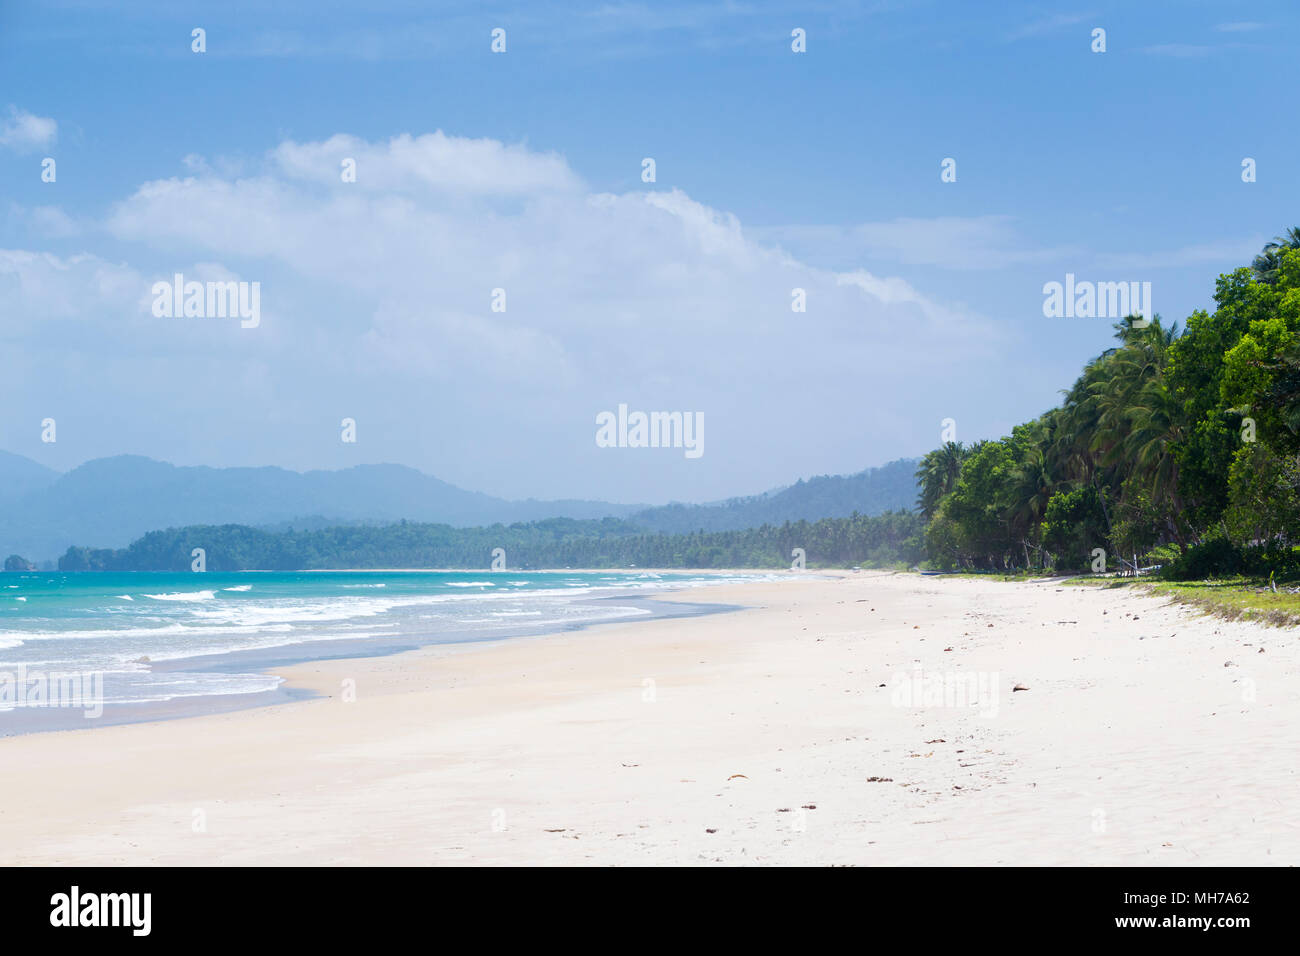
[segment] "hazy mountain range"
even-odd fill
[[[16,553],[41,563],[57,557],[71,545],[120,548],[145,532],[185,525],[234,523],[276,528],[388,522],[404,519],[466,527],[565,517],[581,519],[613,516],[633,521],[649,530],[667,532],[732,530],[799,520],[912,508],[916,500],[915,460],[902,460],[849,476],[818,477],[759,495],[706,504],[651,506],[580,500],[511,501],[462,489],[400,464],[362,465],[336,471],[297,472],[275,467],[247,468],[181,467],[139,456],[126,455],[92,460],[64,474],[21,456],[0,451],[0,556]]]

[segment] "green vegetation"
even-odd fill
[[[196,526],[151,532],[120,551],[71,547],[59,561],[59,570],[190,570],[194,548],[203,548],[208,571],[370,568],[488,568],[493,548],[504,548],[511,568],[625,568],[629,566],[671,568],[790,567],[792,549],[804,548],[808,567],[857,565],[882,567],[913,563],[921,558],[923,519],[906,511],[870,517],[858,515],[745,530],[668,535],[648,533],[639,526],[619,519],[584,520],[561,519],[477,528],[404,522],[381,526],[350,526],[274,532],[240,525]]]
[[[1109,572],[1160,563],[1163,577],[1184,580],[1227,575],[1287,579],[1300,577],[1300,435],[1300,228],[1267,245],[1251,266],[1218,277],[1214,313],[1195,312],[1181,329],[1131,316],[1115,326],[1118,344],[1090,362],[1059,405],[997,441],[946,444],[924,456],[917,472],[928,559],[938,568],[1055,571],[1091,571],[1097,549],[1104,551]],[[1274,598],[1262,595],[1250,608],[1267,610]]]
[[[1261,583],[1256,579],[1236,577],[1221,580],[1182,582],[1160,581],[1142,585],[1157,595],[1168,597],[1177,602],[1192,605],[1218,617],[1230,620],[1250,620],[1278,626],[1290,627],[1300,624],[1300,587],[1285,587],[1274,582]]]
[[[1208,614],[1228,620],[1249,620],[1282,627],[1300,626],[1300,585],[1279,583],[1272,578],[1237,576],[1199,581],[1179,581],[1087,576],[1070,578],[1060,583],[1066,586],[1117,588],[1136,588],[1144,592],[1196,607]]]

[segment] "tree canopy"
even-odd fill
[[[1091,569],[1098,548],[1116,570],[1137,557],[1163,553],[1176,568],[1192,549],[1208,547],[1238,564],[1289,561],[1300,530],[1300,229],[1294,227],[1265,247],[1252,265],[1218,277],[1214,312],[1194,312],[1184,326],[1130,316],[1115,326],[1116,345],[1090,361],[1056,407],[998,439],[967,448],[949,443],[925,455],[918,470],[919,508],[930,519],[925,538],[929,560],[942,567]]]

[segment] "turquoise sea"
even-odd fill
[[[104,705],[139,705],[190,698],[272,694],[281,682],[263,670],[270,664],[342,656],[364,656],[428,644],[489,640],[517,635],[542,633],[655,614],[653,595],[664,590],[761,577],[642,572],[520,572],[358,571],[354,572],[124,573],[17,572],[0,574],[0,674],[94,674],[101,683]],[[11,700],[0,715],[0,731],[24,702]]]

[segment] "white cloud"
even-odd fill
[[[7,119],[0,120],[0,146],[22,152],[48,147],[52,145],[57,135],[57,122],[51,118],[41,117],[10,105]]]
[[[935,394],[961,389],[959,371],[998,351],[1001,336],[986,319],[877,271],[818,269],[757,238],[738,219],[675,190],[593,194],[561,157],[521,147],[436,133],[371,142],[339,135],[318,143],[282,143],[252,175],[235,177],[190,157],[190,176],[148,182],[113,207],[103,226],[130,251],[131,266],[111,269],[100,259],[13,261],[10,271],[37,279],[26,300],[100,329],[93,357],[64,341],[66,365],[81,370],[66,394],[94,396],[96,415],[121,402],[109,388],[143,375],[184,428],[148,431],[154,453],[178,459],[342,465],[335,426],[344,414],[362,424],[364,460],[406,461],[459,484],[505,494],[596,495],[626,500],[701,499],[788,482],[793,461],[827,472],[856,470],[877,460],[876,444],[926,444],[915,436],[917,365],[924,362]],[[595,448],[594,416],[621,403],[647,408],[703,412],[708,422],[707,454],[697,461]],[[148,310],[149,286],[175,272],[261,282],[262,323],[255,331],[215,320],[154,320]],[[905,226],[864,237],[918,253],[922,240]],[[114,428],[144,432],[140,410],[116,407]],[[341,157],[358,159],[358,182],[339,181]],[[104,290],[86,278],[95,268],[116,277]],[[806,290],[807,312],[790,309],[795,288]],[[506,289],[506,312],[489,307],[495,288]]]
[[[0,249],[0,287],[6,290],[0,297],[0,314],[16,333],[42,320],[88,318],[97,306],[109,313],[126,314],[142,301],[143,291],[139,275],[127,266],[111,263],[97,256],[85,253],[64,257],[41,252]]]
[[[54,239],[71,238],[81,233],[81,228],[77,222],[58,206],[37,206],[27,212],[26,216],[33,229],[41,236]]]
[[[1012,41],[1041,35],[1081,23],[1088,19],[1093,14],[1057,14],[1030,22],[1008,34],[1007,40]]]
[[[506,145],[496,140],[449,137],[440,130],[417,138],[405,133],[384,143],[372,144],[348,135],[335,135],[325,142],[300,144],[284,142],[272,155],[282,171],[292,178],[331,184],[341,181],[341,164],[345,158],[354,160],[357,167],[356,185],[368,191],[389,192],[417,189],[443,193],[510,196],[556,191],[573,192],[582,185],[559,155],[532,152],[522,145]]]

